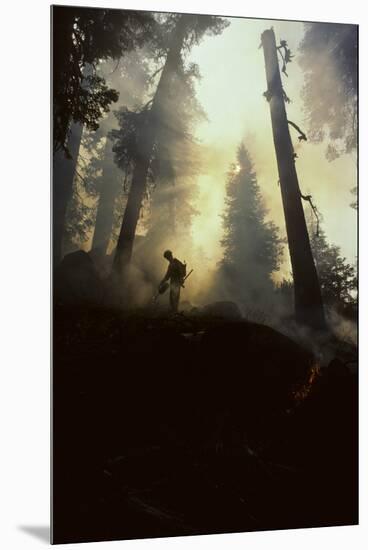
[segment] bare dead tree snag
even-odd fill
[[[325,329],[325,319],[320,286],[316,269],[312,254],[302,203],[301,196],[295,164],[294,151],[290,135],[285,105],[285,94],[282,84],[278,60],[276,41],[273,28],[263,32],[261,38],[264,54],[268,90],[265,95],[270,105],[270,109],[274,142],[277,161],[289,248],[294,282],[295,312],[295,317],[297,321],[315,328]]]

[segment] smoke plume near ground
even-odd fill
[[[138,227],[135,264],[140,271],[151,273],[149,286],[160,281],[168,265],[161,255],[167,248],[194,270],[181,296],[194,304],[200,304],[209,297],[223,252],[220,242],[223,235],[222,218],[227,172],[234,161],[237,146],[243,140],[250,151],[266,206],[269,210],[268,219],[273,220],[280,229],[280,237],[286,236],[282,204],[272,136],[269,107],[263,95],[266,85],[263,53],[258,49],[261,33],[267,28],[274,26],[277,40],[286,39],[295,57],[288,67],[289,78],[284,78],[285,89],[293,103],[287,105],[288,117],[306,131],[307,124],[302,97],[304,75],[299,63],[299,46],[303,38],[305,29],[302,23],[290,22],[231,19],[231,25],[215,40],[207,38],[189,54],[187,62],[197,62],[202,76],[195,86],[198,99],[208,117],[195,125],[194,136],[200,143],[200,171],[190,182],[184,178],[167,187],[166,195],[162,190],[162,205],[166,199],[189,184],[193,187],[188,191],[185,201],[195,211],[187,223],[175,224],[175,228],[163,223],[161,229],[157,228],[154,236],[149,236],[149,212],[144,211]],[[356,255],[356,212],[350,208],[352,187],[356,186],[356,169],[352,157],[344,155],[330,163],[325,156],[327,140],[315,144],[310,140],[300,144],[291,128],[292,137],[298,157],[296,165],[302,192],[313,196],[313,200],[323,214],[324,226],[329,240],[339,245],[350,263],[354,263]],[[125,102],[123,95],[128,94],[132,99],[138,95],[140,83],[138,76],[127,79],[128,69],[121,80],[121,101],[116,107]],[[288,250],[285,244],[282,266],[274,275],[275,283],[292,277]],[[184,163],[189,162],[187,152],[177,149],[176,159]],[[175,216],[180,216],[184,205],[180,198],[175,203]],[[334,67],[330,66],[329,71],[332,82],[335,77]],[[91,242],[90,238],[82,246],[88,251]],[[116,241],[110,241],[109,253],[113,251]],[[321,71],[325,64],[325,58],[320,55]],[[158,186],[152,193],[152,201],[159,192]],[[308,216],[310,206],[306,204],[305,211]],[[113,74],[115,82],[119,70]],[[128,63],[130,72],[133,65]],[[227,296],[224,288],[222,295]],[[334,87],[331,83],[331,94]]]

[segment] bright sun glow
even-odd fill
[[[200,193],[196,205],[199,213],[193,227],[196,242],[205,247],[215,263],[221,254],[221,218],[227,173],[235,159],[237,147],[243,139],[252,158],[262,194],[269,212],[269,218],[280,227],[281,233],[285,237],[285,226],[272,133],[269,106],[263,95],[267,87],[263,55],[259,47],[261,34],[266,28],[274,27],[277,40],[286,39],[295,57],[288,70],[289,78],[285,79],[285,88],[292,101],[287,107],[289,118],[304,128],[306,124],[301,93],[303,82],[303,73],[298,64],[298,46],[304,34],[303,23],[297,22],[237,19],[230,19],[231,25],[217,38],[209,37],[193,49],[188,60],[198,64],[202,77],[197,86],[197,96],[208,116],[208,122],[203,122],[196,133],[208,153],[204,175],[199,178]],[[352,201],[350,191],[356,184],[356,171],[350,157],[345,156],[329,163],[325,157],[326,143],[314,144],[309,141],[299,145],[296,135],[292,135],[298,155],[297,169],[302,192],[311,194],[323,215],[323,224],[330,241],[336,243],[350,262],[355,263],[356,253],[356,212],[349,206]],[[287,250],[278,277],[290,276],[289,256]],[[343,216],[344,224],[339,223]]]

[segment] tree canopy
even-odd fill
[[[319,142],[326,138],[330,141],[326,153],[328,159],[332,160],[342,154],[354,152],[357,145],[357,102],[358,40],[357,25],[326,23],[306,23],[305,28],[305,34],[299,48],[299,63],[305,74],[304,88],[302,93],[309,129],[308,135],[309,139]]]
[[[53,6],[53,121],[54,127],[53,140],[54,152],[62,148],[68,155],[67,139],[71,121],[78,122],[93,130],[98,129],[98,122],[104,112],[108,111],[111,103],[117,101],[118,95],[116,90],[107,86],[105,79],[96,73],[96,64],[103,59],[117,59],[127,52],[142,45],[152,34],[154,26],[153,16],[149,13],[124,10]]]

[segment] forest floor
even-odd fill
[[[295,341],[267,326],[240,319],[185,315],[172,318],[144,310],[129,314],[114,309],[64,306],[54,309],[54,357],[53,380],[54,541],[58,543],[103,540],[355,524],[358,520],[357,449],[358,418],[357,376],[337,360],[321,370],[314,355]]]

